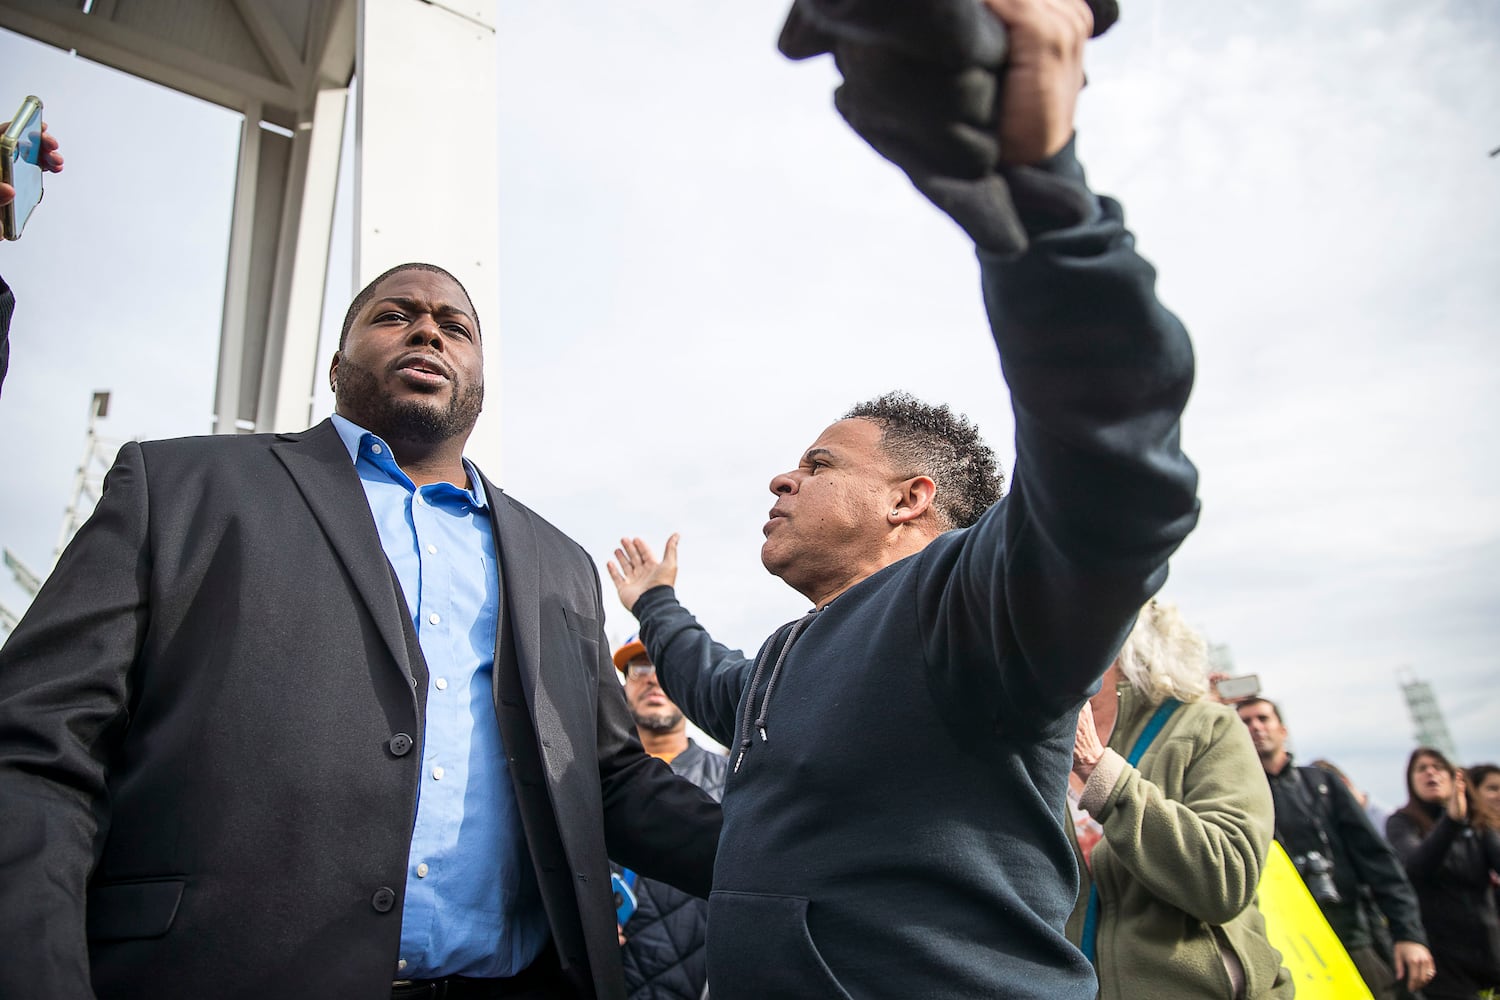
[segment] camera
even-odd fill
[[[1342,902],[1342,897],[1336,886],[1332,876],[1334,868],[1331,860],[1318,851],[1310,851],[1305,854],[1296,856],[1293,861],[1309,892],[1320,906],[1336,905]]]

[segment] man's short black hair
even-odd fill
[[[1284,721],[1278,705],[1269,699],[1263,697],[1255,696],[1235,703],[1234,708],[1238,711],[1246,707],[1261,704],[1268,706],[1271,710],[1277,721],[1284,726]]]
[[[925,474],[938,486],[933,506],[945,530],[970,526],[1002,496],[1005,478],[993,451],[983,440],[977,428],[965,415],[953,413],[947,405],[931,405],[903,392],[892,392],[856,405],[844,414],[843,419],[866,419],[878,424],[882,431],[881,447],[903,478]]]
[[[473,307],[473,301],[467,290],[457,278],[445,269],[436,265],[420,262],[409,262],[392,267],[375,278],[357,294],[349,307],[344,320],[339,340],[338,349],[343,350],[349,333],[357,315],[375,296],[376,288],[389,277],[407,271],[424,271],[443,275],[453,282],[464,294],[474,313],[475,333],[479,335],[479,319]]]

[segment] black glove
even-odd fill
[[[996,69],[1003,63],[1006,52],[1006,33],[1003,25],[981,0],[795,0],[780,35],[779,48],[789,58],[799,60],[833,51],[836,40],[891,48],[951,68],[977,65]],[[1098,37],[1118,20],[1119,10],[1116,0],[1086,0],[1093,14],[1093,37]]]
[[[978,246],[997,253],[1016,254],[1027,248],[1027,236],[999,171],[998,83],[1008,50],[1006,28],[980,0],[795,0],[779,40],[779,49],[790,58],[803,59],[831,51],[845,82],[835,92],[835,105],[852,128],[883,156],[901,168],[919,191],[957,222]],[[1117,20],[1118,9],[1113,0],[1089,0],[1095,12],[1095,36]]]

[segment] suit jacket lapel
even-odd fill
[[[330,420],[325,420],[306,432],[281,436],[270,448],[288,471],[349,574],[393,657],[408,677],[414,676],[401,621],[410,613],[396,587],[363,489],[347,450]]]
[[[503,613],[509,615],[518,669],[527,703],[535,707],[541,650],[540,623],[540,567],[535,528],[526,512],[516,507],[503,493],[481,474],[489,501],[503,587],[502,593]],[[502,651],[497,629],[496,664],[501,664]]]

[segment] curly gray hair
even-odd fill
[[[902,476],[926,475],[938,486],[933,508],[944,530],[967,527],[1002,497],[1005,479],[993,450],[984,442],[976,426],[964,415],[955,413],[946,405],[931,405],[905,392],[892,392],[849,408],[842,419],[858,418],[875,422],[882,430],[881,447]]]

